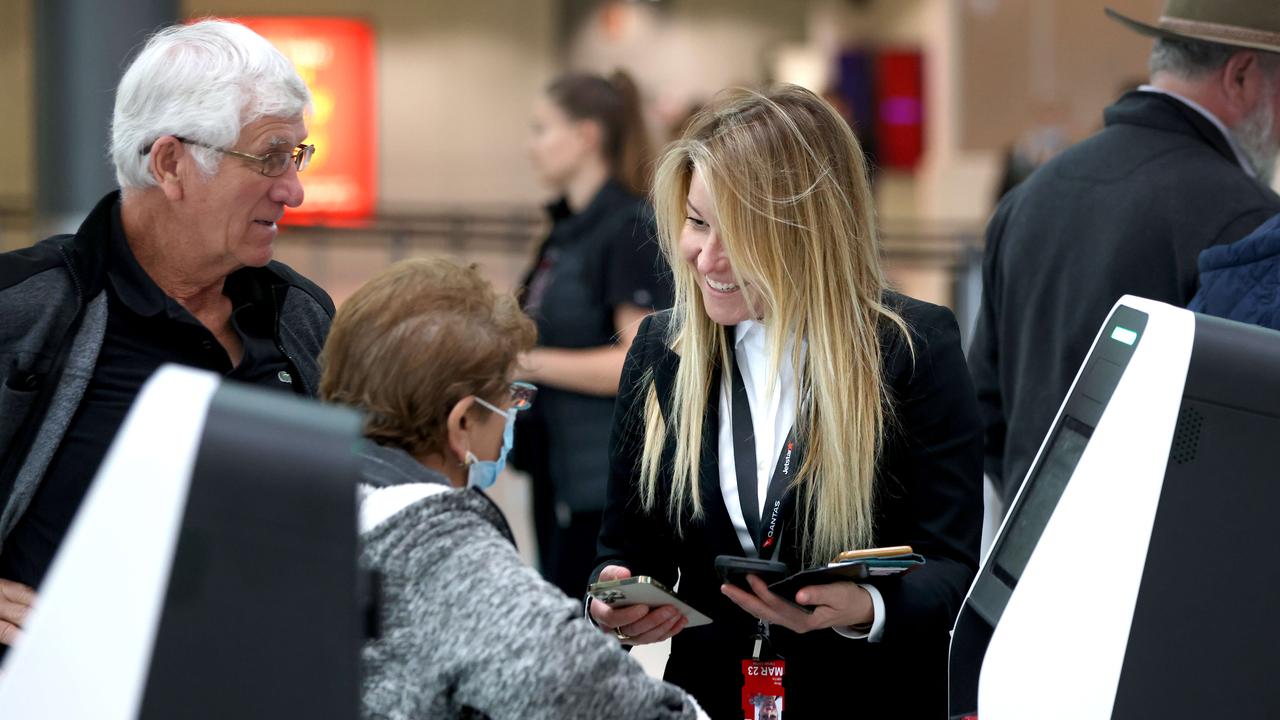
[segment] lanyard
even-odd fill
[[[756,466],[756,447],[749,403],[743,378],[735,357],[731,361],[731,407],[735,470],[740,504],[749,533],[761,558],[769,551],[771,560],[778,559],[781,543],[782,522],[780,515],[782,502],[787,491],[793,470],[799,467],[802,451],[796,444],[794,425],[788,433],[776,464],[766,494],[764,512],[758,506],[758,482]]]

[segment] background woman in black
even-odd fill
[[[742,718],[743,661],[751,656],[759,621],[767,623],[772,649],[785,660],[783,718],[945,718],[948,633],[977,566],[981,516],[982,444],[976,403],[951,311],[888,291],[881,271],[865,159],[849,127],[829,105],[801,87],[784,86],[764,94],[737,90],[709,105],[664,156],[656,171],[654,199],[662,246],[675,274],[675,307],[643,322],[624,367],[613,430],[611,479],[600,543],[600,579],[648,575],[671,587],[678,578],[680,595],[715,621],[692,629],[673,607],[612,609],[592,599],[589,612],[599,625],[634,645],[674,638],[665,678],[689,690],[714,718]],[[846,582],[800,588],[791,598],[778,597],[753,575],[750,593],[721,583],[713,566],[717,555],[774,556],[794,571],[827,563],[843,550],[910,544],[928,562],[908,576],[871,585]],[[773,478],[780,477],[776,538],[749,529],[769,527]],[[787,601],[816,608],[808,615]]]
[[[654,309],[670,306],[670,285],[659,277],[659,251],[653,234],[652,215],[642,197],[647,185],[647,144],[636,88],[627,76],[619,72],[609,79],[572,73],[555,81],[535,108],[531,156],[535,168],[560,197],[548,210],[554,225],[525,280],[524,307],[537,323],[539,346],[522,357],[523,377],[541,387],[539,404],[520,421],[513,463],[531,475],[542,574],[572,596],[581,596],[593,564],[608,471],[607,441],[614,399],[625,355],[641,319]]]

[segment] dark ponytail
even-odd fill
[[[616,70],[608,79],[595,75],[574,73],[560,77],[549,86],[548,95],[567,115],[576,120],[592,120],[598,122],[602,131],[602,149],[613,176],[636,195],[646,195],[649,189],[650,153],[649,142],[643,119],[638,89],[631,77],[622,70]]]

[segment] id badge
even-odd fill
[[[742,697],[743,720],[782,720],[784,693],[783,680],[785,672],[785,661],[780,659],[768,661],[747,659],[741,662],[744,681]]]

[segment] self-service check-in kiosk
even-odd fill
[[[1280,526],[1280,333],[1202,315],[1127,295],[1118,302],[1095,340],[971,588],[953,632],[950,660],[950,716],[1008,720],[1059,718],[1280,718]]]
[[[0,682],[0,717],[120,720],[139,718],[356,718],[359,710],[359,648],[365,632],[358,588],[356,510],[358,468],[353,450],[360,436],[357,415],[283,394],[220,382],[216,375],[168,366],[148,380],[120,430],[46,578],[22,639],[6,658]]]

